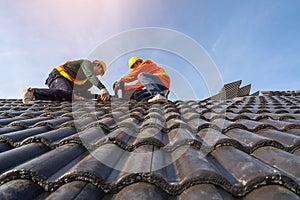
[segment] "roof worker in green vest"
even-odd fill
[[[146,100],[149,102],[154,102],[159,101],[163,102],[168,101],[166,97],[170,87],[170,79],[168,75],[165,70],[157,65],[157,64],[150,60],[144,60],[136,56],[135,56],[128,59],[128,64],[130,72],[114,84],[113,88],[116,90],[120,88],[120,83],[125,83],[132,82],[138,80],[137,84],[129,85],[124,87],[125,90],[136,89],[141,89],[141,91],[134,93],[133,98],[138,101],[142,100]]]
[[[75,97],[80,99],[85,98],[91,99],[96,98],[102,101],[108,101],[110,97],[109,93],[106,88],[96,76],[103,76],[106,70],[106,64],[101,60],[95,60],[92,62],[88,60],[82,59],[81,60],[69,61],[61,65],[54,68],[49,75],[45,83],[50,89],[42,88],[27,88],[23,89],[23,104],[33,103],[34,100],[42,100],[65,101],[71,101]],[[93,95],[88,91],[93,85],[100,89],[100,95]]]

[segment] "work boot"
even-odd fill
[[[149,103],[156,102],[167,102],[167,101],[166,97],[160,94],[156,94],[154,97],[148,100]]]
[[[23,93],[22,100],[24,104],[33,104],[34,102],[33,103],[34,99],[34,92],[32,88],[25,88],[24,90],[23,88]]]

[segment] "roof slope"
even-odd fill
[[[23,105],[20,100],[0,99],[0,199],[8,199],[12,197],[26,199],[50,199],[54,198],[65,199],[100,198],[131,199],[209,199],[214,198],[237,199],[243,197],[247,199],[267,198],[271,199],[282,198],[298,199],[300,194],[300,96],[255,96],[223,101],[210,100],[196,101],[181,101],[151,104],[140,102],[115,99],[110,103],[88,102],[61,102],[38,101],[33,105]]]

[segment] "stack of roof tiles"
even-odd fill
[[[114,99],[110,102],[104,103],[91,101],[63,102],[37,101],[32,105],[25,105],[19,100],[1,99],[0,105],[0,199],[134,199],[283,199],[299,199],[300,187],[300,96],[254,96],[228,100],[178,101],[163,103],[149,103]]]
[[[232,99],[238,97],[253,96],[257,96],[259,95],[259,91],[253,93],[250,96],[251,84],[245,85],[247,86],[240,87],[242,80],[239,80],[237,81],[225,84],[223,86],[219,92],[208,99],[220,100],[221,99]]]

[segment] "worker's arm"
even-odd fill
[[[88,79],[93,85],[97,87],[101,90],[101,89],[105,88],[105,87],[97,77],[94,72],[93,67],[93,66],[92,62],[88,60],[84,60],[81,65],[81,67],[83,71],[83,72]]]
[[[128,74],[121,78],[119,82],[131,82],[137,80],[137,77],[140,72],[140,69],[136,69],[132,71],[128,73]]]
[[[151,73],[152,70],[153,72],[153,67],[157,67],[157,65],[150,60],[147,60],[143,61],[141,65],[135,68],[126,75],[125,76],[121,78],[119,82],[131,82],[137,80],[137,76],[142,72],[146,72]]]

